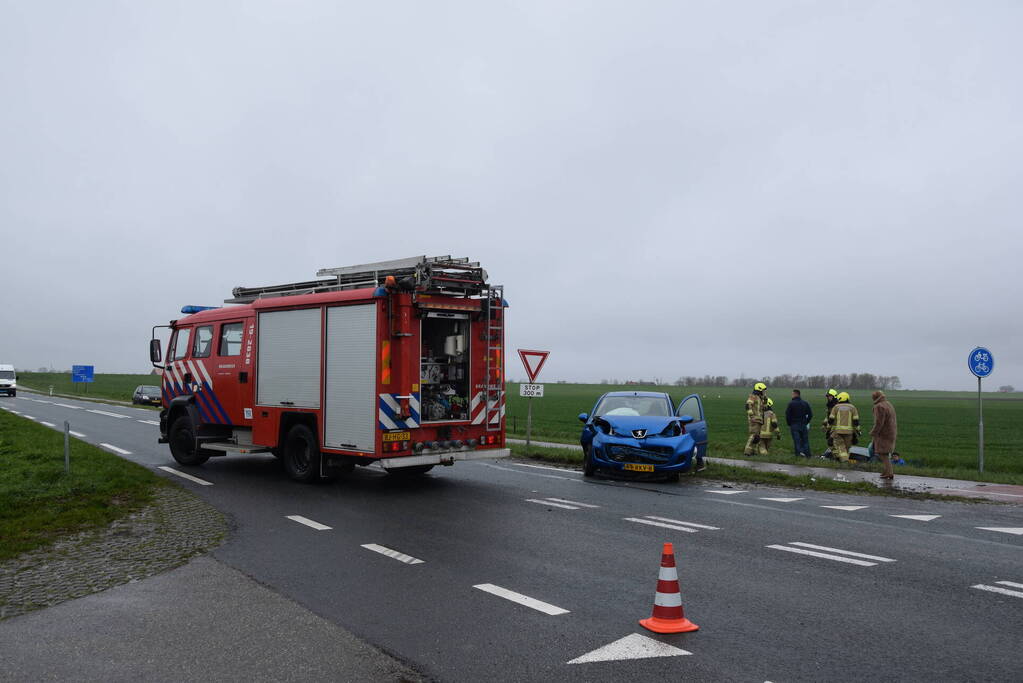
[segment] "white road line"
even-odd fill
[[[68,404],[59,403],[55,403],[54,405],[67,408],[70,409],[77,410],[81,409],[81,407],[75,406]]]
[[[1023,589],[1023,584],[1007,581],[998,581],[995,583],[1002,585]]]
[[[569,611],[550,604],[492,584],[479,584],[472,587],[533,609],[552,616],[570,613]]]
[[[769,545],[765,547],[779,550],[827,559],[863,566],[876,566],[877,563],[864,561],[851,558],[832,555],[781,545]]]
[[[85,438],[86,436],[85,434],[78,432],[70,430],[69,429],[69,434],[70,434],[78,438]]]
[[[972,586],[972,588],[1019,598],[1023,598],[1023,592],[1006,589],[995,586],[991,586],[980,584]]]
[[[135,420],[140,423],[158,426],[160,425],[159,421],[147,420]]]
[[[545,500],[551,501],[573,505],[585,508],[598,508],[601,506],[590,504],[584,503],[568,500],[557,498],[548,498]]]
[[[132,454],[131,452],[112,445],[105,443],[101,443],[100,446],[107,449],[122,455],[128,455]]]
[[[743,493],[748,492],[745,490],[720,490],[714,489],[716,490],[710,490],[706,492],[724,495],[731,495]]]
[[[575,510],[581,509],[578,507],[573,505],[569,505],[553,502],[547,500],[537,499],[524,499],[528,502],[560,508],[564,509]]]
[[[377,544],[363,544],[361,547],[368,549],[407,564],[419,564],[425,562],[422,560],[397,551]]]
[[[504,467],[484,462],[479,463],[485,467],[518,474],[538,477],[549,478],[578,483],[583,483],[582,479],[578,477],[574,477],[560,476],[535,472],[525,472],[521,470],[516,470],[508,467]]]
[[[40,424],[50,427],[56,427],[56,425],[52,423],[44,421],[40,421]]]
[[[1023,527],[1017,528],[1005,528],[983,527],[975,527],[981,530],[986,530],[1017,535],[1023,535]]]
[[[328,526],[298,515],[290,515],[285,518],[307,526],[319,531],[332,529],[332,527]]]
[[[719,530],[719,528],[717,527],[701,524],[665,518],[657,516],[649,516],[644,516],[648,519],[656,520],[664,522],[702,529],[713,530]]]
[[[888,515],[896,518],[910,519],[911,520],[929,522],[942,516],[940,515]]]
[[[9,409],[9,413],[10,412],[17,415],[22,415],[22,413],[18,411],[11,409]]]
[[[818,507],[824,508],[833,509],[844,511],[855,511],[869,507],[870,506],[859,506],[827,505],[822,505]]]
[[[799,501],[806,498],[796,498],[774,497],[762,497],[761,500],[765,500],[770,501],[787,503]]]
[[[565,468],[561,468],[549,466],[545,466],[529,464],[519,463],[509,463],[516,466],[523,467],[538,469],[550,470],[564,473],[569,474],[578,474],[577,472]]]
[[[683,526],[669,524],[649,519],[635,518],[622,518],[626,521],[664,528],[691,533],[697,533],[696,529]]]
[[[29,415],[25,414],[24,417],[26,418],[34,421],[38,421],[36,417]]]
[[[115,413],[104,411],[92,409],[87,409],[86,412],[108,416],[123,419],[129,418],[130,416]]]
[[[204,486],[209,486],[213,485],[212,483],[166,466],[160,466],[159,469],[183,478]]]
[[[792,545],[824,551],[830,552],[882,562],[895,562],[895,559],[888,558],[839,549],[830,547],[821,546],[803,542],[791,542],[790,545]]]

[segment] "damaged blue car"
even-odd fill
[[[701,466],[707,449],[707,427],[700,398],[697,394],[688,395],[676,408],[668,394],[656,392],[618,391],[606,393],[599,398],[590,414],[582,413],[578,417],[584,423],[580,439],[584,454],[583,474],[590,477],[599,470],[677,481],[680,474]]]

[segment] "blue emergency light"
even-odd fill
[[[214,310],[220,307],[203,306],[191,305],[182,306],[181,313],[187,315],[196,313],[207,310]]]

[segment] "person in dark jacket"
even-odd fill
[[[812,420],[812,410],[808,402],[802,399],[800,390],[792,389],[792,398],[786,408],[785,417],[792,436],[794,452],[797,456],[810,457],[811,453],[809,442],[809,425]]]

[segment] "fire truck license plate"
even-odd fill
[[[392,432],[384,433],[382,438],[383,442],[387,442],[406,441],[410,440],[410,431],[404,431],[402,432]]]
[[[632,471],[647,472],[654,472],[654,465],[642,464],[636,464],[628,463],[623,466],[623,469]]]

